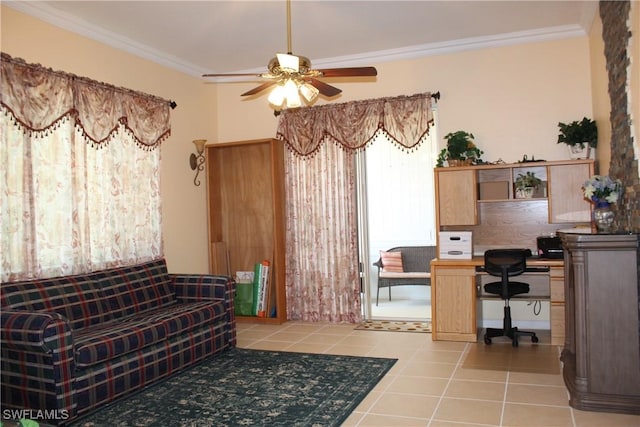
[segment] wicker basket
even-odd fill
[[[459,160],[461,159],[448,159],[447,162],[449,166],[453,167],[464,166],[468,166],[472,165],[472,163],[471,159]]]

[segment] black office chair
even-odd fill
[[[501,281],[485,284],[484,289],[487,293],[498,295],[505,300],[503,329],[487,328],[484,337],[484,342],[488,345],[492,343],[491,338],[505,336],[510,338],[514,347],[518,347],[518,338],[521,336],[531,336],[532,342],[537,343],[539,340],[534,332],[522,331],[516,327],[512,327],[512,322],[509,301],[514,295],[529,293],[529,285],[525,283],[510,281],[509,278],[524,273],[526,269],[526,257],[532,253],[526,249],[496,249],[492,250],[487,250],[484,255],[485,264],[483,270],[487,273],[493,276],[501,277]]]

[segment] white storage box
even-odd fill
[[[472,232],[470,231],[449,232],[441,231],[439,234],[439,259],[471,259],[473,254],[472,236]]]

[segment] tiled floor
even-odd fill
[[[354,325],[289,322],[281,325],[238,324],[238,346],[243,348],[397,358],[398,362],[356,409],[342,426],[350,427],[388,426],[437,427],[508,426],[640,427],[640,416],[582,411],[570,408],[566,389],[561,378],[557,347],[548,345],[549,338],[542,333],[539,345],[533,345],[525,338],[517,349],[497,338],[490,347],[480,343],[432,342],[430,334],[416,333],[354,330]]]

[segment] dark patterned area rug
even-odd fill
[[[382,320],[366,320],[360,324],[354,329],[359,330],[391,331],[396,332],[410,332],[431,333],[431,322],[427,321],[419,322],[421,321],[404,321]]]
[[[84,417],[71,425],[76,427],[129,426],[304,426],[339,426],[343,422],[395,363],[396,359],[377,358],[237,349],[232,349],[183,372]]]

